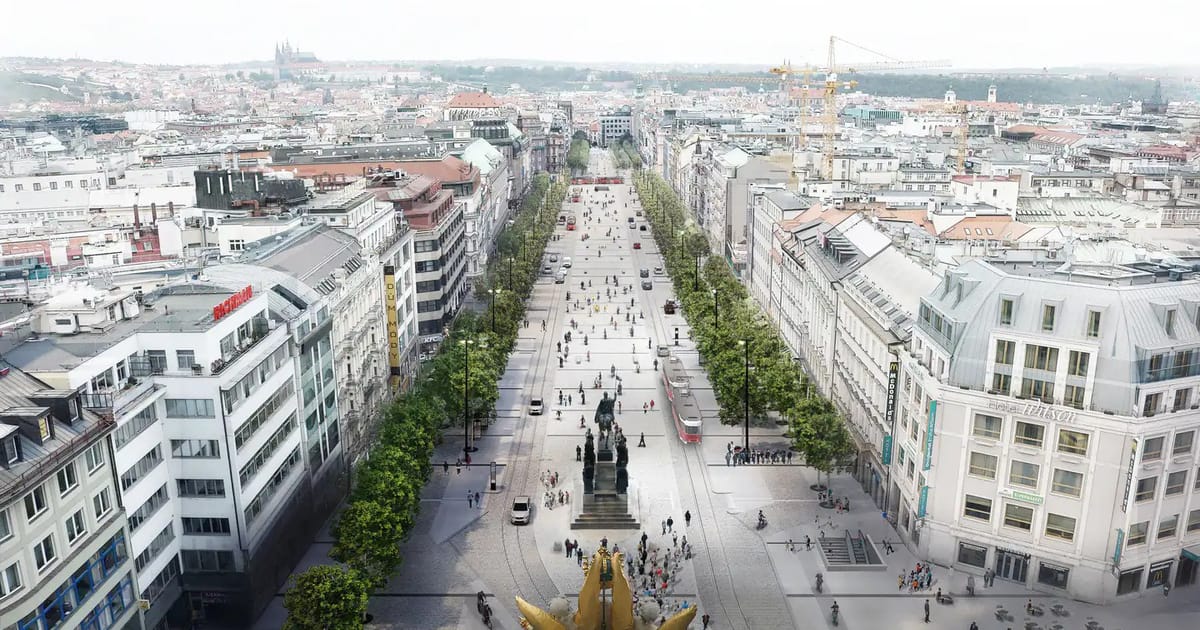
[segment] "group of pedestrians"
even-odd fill
[[[915,592],[930,589],[933,583],[932,572],[931,567],[927,564],[917,563],[914,570],[910,571],[906,574],[903,572],[898,575],[898,590],[903,591],[908,588],[909,592]]]
[[[756,448],[735,450],[734,442],[730,441],[727,445],[725,459],[727,466],[773,464],[792,464],[793,452],[789,449],[774,449]]]

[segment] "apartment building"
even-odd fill
[[[286,578],[279,567],[292,566],[345,488],[329,309],[321,296],[296,280],[244,272],[230,282],[192,281],[171,285],[141,297],[128,291],[79,288],[53,297],[34,314],[33,329],[39,336],[6,353],[7,360],[58,390],[81,390],[83,407],[110,415],[116,425],[112,439],[120,496],[128,520],[130,553],[135,559],[139,597],[148,601],[147,628],[192,622],[193,616],[216,624],[245,625],[263,608]]]
[[[971,261],[959,266],[922,300],[910,353],[902,357],[890,507],[901,535],[922,557],[972,573],[994,568],[998,579],[1091,602],[1110,603],[1167,585],[1183,587],[1196,583],[1200,532],[1200,453],[1195,440],[1200,423],[1196,388],[1200,381],[1199,283],[1184,272],[1165,274],[1147,262],[1129,266],[1065,264],[1056,267],[1026,263]]]
[[[0,627],[27,630],[62,626],[98,630],[113,628],[133,630],[143,628],[134,578],[135,568],[110,437],[115,427],[112,418],[83,407],[78,389],[54,389],[8,364],[0,365],[0,550]]]
[[[632,134],[634,129],[634,115],[631,108],[625,107],[603,114],[599,118],[599,135],[596,139],[600,146],[605,147],[626,135]]]
[[[475,198],[465,206],[465,239],[466,275],[471,278],[481,275],[485,270],[497,237],[509,215],[510,208],[508,203],[512,181],[508,164],[503,154],[484,139],[476,139],[462,152],[461,159],[478,170],[480,179]]]

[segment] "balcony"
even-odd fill
[[[115,419],[123,416],[131,409],[147,399],[151,398],[158,392],[166,388],[162,385],[156,384],[152,379],[146,378],[139,379],[130,378],[121,389],[111,389],[98,392],[81,394],[80,399],[82,406],[93,411],[102,416]]]
[[[1145,359],[1137,362],[1137,371],[1140,383],[1151,383],[1180,378],[1200,376],[1200,360],[1179,364],[1165,360],[1160,361],[1158,365],[1152,365],[1151,359]]]
[[[397,221],[395,231],[387,238],[378,244],[375,249],[376,254],[381,256],[392,249],[397,244],[410,232],[411,228],[406,222],[401,221]]]
[[[30,467],[13,479],[8,480],[0,491],[0,504],[8,504],[13,497],[19,497],[52,475],[56,470],[75,458],[94,442],[113,429],[115,422],[109,417],[102,418],[83,429],[81,433],[67,440],[64,432],[57,440],[64,443],[57,446],[48,455],[38,457]]]
[[[211,375],[216,376],[222,373],[228,368],[241,356],[248,352],[264,340],[271,336],[271,333],[276,331],[271,331],[265,334],[255,335],[245,342],[240,346],[235,348],[227,357],[217,359],[212,362],[210,367]],[[287,330],[281,326],[275,330]]]

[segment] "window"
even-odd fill
[[[1038,578],[1037,579],[1039,583],[1062,589],[1066,589],[1070,570],[1061,566],[1049,564],[1043,562],[1039,564]]]
[[[1160,521],[1156,536],[1156,540],[1174,537],[1176,535],[1178,525],[1179,515],[1175,514],[1164,518]]]
[[[1122,571],[1119,577],[1117,592],[1118,595],[1139,591],[1141,585],[1144,567],[1138,567],[1138,568]]]
[[[178,555],[170,559],[162,571],[146,587],[141,594],[141,598],[153,602],[161,595],[169,584],[178,576],[180,571]]]
[[[37,191],[41,191],[42,187],[41,183],[39,182],[33,182],[32,187],[35,192]]]
[[[287,381],[246,420],[235,432],[235,447],[240,450],[245,443],[257,432],[260,427],[268,421],[273,414],[290,401],[294,393],[294,386],[291,380]]]
[[[5,464],[12,464],[16,462],[20,459],[20,451],[18,444],[17,435],[0,440],[0,460]]]
[[[1048,372],[1055,372],[1057,368],[1058,354],[1058,349],[1052,347],[1033,345],[1026,345],[1025,352],[1025,368],[1040,370]]]
[[[1065,388],[1064,395],[1063,404],[1078,409],[1083,409],[1085,401],[1086,389],[1085,387],[1067,384]]]
[[[1041,327],[1043,331],[1053,332],[1055,324],[1056,306],[1047,304],[1043,306],[1043,310]]]
[[[1190,511],[1186,527],[1186,532],[1191,532],[1200,530],[1200,509]]]
[[[996,475],[997,457],[983,453],[975,452],[970,453],[969,474],[988,479],[995,479]]]
[[[1058,442],[1058,452],[1063,453],[1083,456],[1087,456],[1088,445],[1090,436],[1088,434],[1060,428]]]
[[[13,532],[7,508],[0,511],[0,543],[12,536]]]
[[[1145,439],[1142,453],[1143,461],[1154,461],[1162,458],[1165,438],[1161,436],[1157,437]]]
[[[167,416],[171,417],[186,418],[215,418],[213,402],[211,399],[173,399],[169,398],[165,400]]]
[[[87,449],[85,453],[85,458],[87,469],[89,474],[96,472],[99,468],[103,466],[105,461],[104,452],[104,446],[103,442],[98,442]]]
[[[1176,309],[1170,309],[1166,311],[1166,316],[1164,326],[1167,335],[1173,337],[1175,334]]]
[[[1135,498],[1135,502],[1141,502],[1153,500],[1155,496],[1157,487],[1157,477],[1140,478],[1137,483]]]
[[[229,250],[232,252],[237,252],[244,251],[245,247],[245,239],[231,239],[229,242]]]
[[[22,192],[24,188],[23,184],[18,183],[14,185],[14,188],[15,192]]]
[[[47,502],[44,489],[44,486],[39,486],[24,497],[24,503],[27,520],[31,522],[47,510]]]
[[[229,551],[209,550],[190,550],[186,549],[181,552],[182,563],[184,570],[190,572],[231,572],[235,570],[233,553]]]
[[[1060,469],[1055,469],[1053,473],[1051,492],[1074,497],[1080,497],[1082,492],[1083,474],[1072,471]]]
[[[157,421],[157,417],[155,409],[155,405],[151,404],[143,409],[123,424],[117,427],[113,434],[115,447],[119,449],[128,443]]]
[[[161,449],[159,445],[155,445],[127,471],[120,476],[121,487],[122,491],[128,490],[147,474],[154,469],[162,462]]]
[[[1075,518],[1049,513],[1047,517],[1045,532],[1046,536],[1055,537],[1067,541],[1073,540],[1075,531],[1076,522]]]
[[[964,516],[978,519],[986,521],[990,520],[992,501],[988,499],[971,495],[966,495],[965,499]]]
[[[53,539],[52,533],[34,546],[35,562],[36,567],[40,572],[56,559],[56,554]]]
[[[1135,523],[1130,526],[1129,533],[1126,546],[1134,546],[1146,543],[1149,521],[1142,521],[1144,522]]]
[[[73,180],[64,180],[63,184],[66,189],[72,189],[74,188],[74,184]]]
[[[216,517],[182,517],[183,534],[188,535],[221,535],[225,536],[230,535],[230,526],[229,519]]]
[[[176,350],[177,368],[182,371],[192,370],[192,366],[196,364],[194,350]]]
[[[1036,488],[1038,484],[1040,469],[1039,465],[1032,463],[1014,460],[1011,464],[1009,482],[1010,484],[1032,488]]]
[[[1182,455],[1191,453],[1194,439],[1194,431],[1178,432],[1174,437],[1172,455]]]
[[[211,498],[226,497],[224,482],[222,479],[177,479],[178,491],[179,497]]]
[[[70,462],[57,472],[56,476],[60,495],[65,495],[78,486],[78,477],[74,462]]]
[[[218,440],[171,440],[172,456],[178,458],[216,458],[220,457],[220,446]]]
[[[1098,338],[1100,334],[1101,313],[1098,311],[1089,311],[1087,317],[1086,335],[1090,338]]]
[[[1153,416],[1158,412],[1162,404],[1162,392],[1157,392],[1155,393],[1147,394],[1144,399],[1143,406],[1143,416]]]
[[[167,489],[167,485],[164,484],[128,517],[129,530],[135,531],[144,522],[151,517],[168,502],[170,498]]]
[[[973,435],[980,438],[999,439],[1002,428],[1002,419],[998,417],[985,414],[975,414],[974,421]]]
[[[75,513],[66,520],[65,526],[68,544],[72,544],[86,533],[86,523],[82,509]]]
[[[58,190],[58,182],[56,181],[51,181],[50,183],[49,181],[49,186],[50,190]]]
[[[142,570],[160,554],[175,538],[173,523],[169,523],[135,559],[135,566],[138,571]]]
[[[93,503],[94,511],[97,521],[101,521],[104,516],[112,509],[111,499],[107,487],[93,497]]]
[[[996,343],[995,363],[999,365],[1013,365],[1015,356],[1016,342],[1009,340],[999,339]]]
[[[1043,446],[1045,426],[1021,421],[1016,422],[1016,428],[1014,436],[1014,443],[1022,445],[1031,446],[1039,448]]]
[[[1068,376],[1086,377],[1088,373],[1090,354],[1086,352],[1074,351],[1069,351]]]
[[[1053,398],[1054,382],[1035,378],[1029,377],[1022,379],[1021,396],[1040,400],[1048,404],[1053,403]]]
[[[259,493],[250,503],[244,511],[247,524],[253,523],[257,517],[280,488],[292,470],[298,466],[301,460],[301,451],[298,445],[288,457],[272,475]]]
[[[958,562],[972,566],[982,568],[986,567],[987,547],[979,546],[963,542],[959,542]]]
[[[1171,496],[1183,493],[1186,485],[1188,470],[1181,470],[1169,473],[1165,485],[1164,496]]]
[[[999,323],[1002,325],[1012,325],[1013,319],[1014,303],[1012,299],[1002,298],[1000,301]]]
[[[294,414],[270,436],[255,454],[240,471],[239,477],[241,486],[244,488],[253,477],[294,431],[297,425]]]
[[[1005,505],[1004,525],[1006,526],[1028,531],[1032,529],[1033,509],[1026,506],[1013,503],[1010,503]]]
[[[21,577],[19,568],[19,564],[14,562],[3,570],[0,574],[0,600],[18,590],[22,587]]]
[[[1190,395],[1191,389],[1183,389],[1175,390],[1174,396],[1173,411],[1179,411],[1188,407],[1190,403]]]

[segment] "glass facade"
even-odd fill
[[[96,585],[104,581],[114,574],[127,562],[129,555],[124,535],[118,534],[78,568],[44,601],[37,608],[18,623],[17,630],[47,630],[64,624],[92,595]],[[93,630],[109,628],[135,603],[131,574],[126,574],[117,585],[106,594],[103,600],[86,614],[78,627]]]

